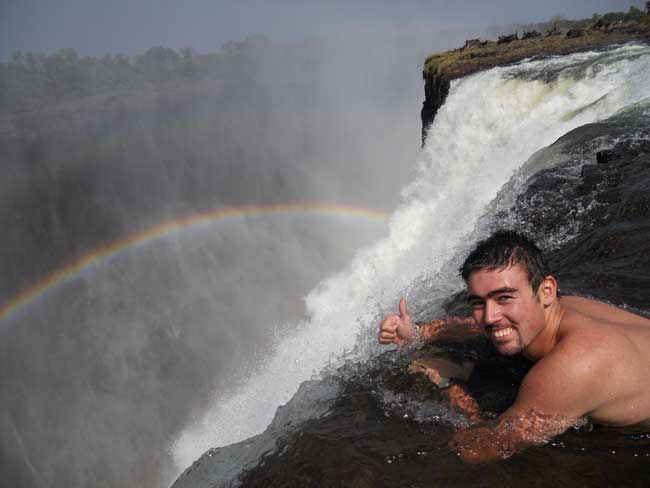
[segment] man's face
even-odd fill
[[[513,355],[524,351],[544,328],[545,321],[544,308],[537,295],[533,293],[526,271],[518,264],[504,268],[484,269],[473,272],[469,277],[467,284],[469,296],[468,301],[473,311],[473,316],[475,320],[482,328],[500,353],[506,355]]]

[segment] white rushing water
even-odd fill
[[[209,448],[227,445],[259,433],[270,423],[278,406],[287,403],[302,382],[329,365],[335,364],[341,355],[357,346],[354,354],[363,357],[380,350],[376,343],[377,318],[396,307],[398,298],[424,278],[438,274],[443,266],[455,253],[467,247],[467,237],[472,231],[479,215],[514,171],[536,152],[573,128],[608,117],[625,106],[650,96],[650,48],[642,46],[625,46],[603,53],[584,53],[489,70],[454,82],[446,102],[439,112],[431,129],[413,182],[404,189],[394,188],[402,194],[402,204],[391,217],[387,238],[359,252],[347,269],[325,280],[306,297],[309,320],[300,324],[288,336],[278,340],[273,350],[244,384],[228,392],[215,392],[212,408],[173,443],[172,450],[179,473]],[[442,288],[453,290],[460,287],[456,277],[448,275]],[[534,80],[542,73],[560,73],[549,81]],[[411,305],[417,311],[417,301]]]

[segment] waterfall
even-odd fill
[[[290,334],[278,339],[267,357],[261,358],[246,382],[227,391],[215,392],[211,409],[189,426],[173,444],[172,449],[178,469],[182,470],[209,448],[227,445],[262,432],[270,423],[278,407],[289,400],[302,382],[347,358],[363,360],[382,349],[375,343],[378,320],[385,313],[396,308],[398,298],[405,293],[414,314],[433,303],[438,303],[462,285],[445,264],[471,245],[468,239],[480,215],[511,175],[534,154],[574,128],[606,118],[627,106],[650,96],[650,50],[647,46],[631,44],[599,52],[589,52],[520,63],[514,66],[494,68],[453,82],[446,102],[437,115],[420,156],[417,171],[407,188],[393,190],[401,193],[402,203],[390,219],[388,237],[359,252],[347,268],[321,282],[306,298],[309,319],[298,325]]]

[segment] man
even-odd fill
[[[461,385],[455,384],[445,390],[452,407],[465,412],[474,426],[455,433],[449,445],[465,462],[475,463],[507,458],[524,447],[541,444],[560,434],[585,417],[595,423],[613,426],[650,426],[650,320],[600,302],[574,296],[558,296],[558,283],[548,272],[541,253],[532,241],[512,231],[499,231],[477,245],[459,270],[469,290],[467,299],[472,311],[472,318],[448,318],[421,325],[414,324],[402,299],[399,305],[399,315],[387,315],[381,323],[379,339],[382,344],[406,345],[415,341],[432,342],[452,329],[471,335],[481,332],[487,336],[499,353],[506,355],[522,354],[533,361],[534,365],[523,380],[514,404],[493,422],[484,423],[477,404]],[[443,386],[446,365],[419,361],[410,366],[411,372],[423,372],[433,381]]]

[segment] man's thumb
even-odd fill
[[[403,320],[410,321],[411,319],[410,315],[407,310],[406,306],[406,302],[405,298],[401,297],[399,304],[399,310],[400,316]]]

